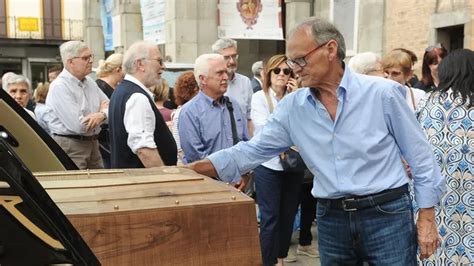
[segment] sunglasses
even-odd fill
[[[292,71],[290,70],[292,69],[286,68],[276,68],[272,69],[272,72],[276,75],[280,74],[281,71],[283,71],[283,74],[286,75],[290,75]]]
[[[435,44],[437,45],[432,45],[428,46],[425,50],[425,52],[430,52],[434,50],[436,48],[440,49],[443,48],[442,44],[440,43]]]

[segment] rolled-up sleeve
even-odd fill
[[[229,182],[237,182],[243,174],[283,152],[293,145],[288,129],[288,113],[287,106],[283,101],[269,118],[266,125],[259,134],[253,137],[250,141],[244,142],[240,142],[236,145],[230,148],[222,150],[210,155],[208,158],[215,168],[220,179]]]
[[[432,207],[438,203],[446,190],[445,178],[441,174],[440,169],[436,161],[429,143],[413,113],[409,108],[404,99],[396,89],[388,89],[384,91],[383,99],[385,120],[391,134],[394,136],[402,154],[410,167],[414,180],[415,200],[420,208],[428,208]]]
[[[137,153],[138,149],[143,148],[148,148],[153,149],[157,148],[154,138],[155,122],[156,124],[154,113],[146,96],[140,93],[133,93],[126,103],[123,122],[128,135],[127,143],[133,153]]]

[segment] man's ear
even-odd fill
[[[206,81],[206,76],[202,75],[199,75],[200,84],[205,85],[207,82],[206,83],[207,79]]]
[[[134,64],[135,64],[136,69],[139,71],[144,71],[145,69],[144,65],[145,65],[143,61],[145,60],[141,59],[136,59]]]
[[[337,57],[338,43],[334,40],[330,40],[326,45],[328,46],[329,56],[329,60],[332,61],[332,60],[337,59]]]

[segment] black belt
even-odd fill
[[[70,138],[78,140],[85,141],[97,140],[99,136],[99,135],[86,136],[80,135],[66,135],[58,134],[54,133],[53,135],[69,138]]]
[[[329,203],[329,207],[334,209],[338,209],[346,211],[355,211],[371,207],[398,199],[403,195],[408,193],[408,183],[402,186],[394,189],[388,189],[378,193],[364,196],[357,196],[344,198],[334,199],[323,199],[317,198],[318,202],[323,203],[321,204]]]

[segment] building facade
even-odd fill
[[[450,50],[460,48],[474,48],[473,5],[471,0],[281,0],[282,22],[285,36],[297,23],[308,17],[315,16],[333,21],[345,36],[348,58],[360,52],[372,51],[381,55],[394,48],[401,47],[414,51],[420,59],[416,67],[418,74],[421,67],[421,58],[427,46],[440,42]],[[58,45],[67,40],[83,40],[91,47],[96,59],[94,64],[104,57],[104,37],[101,20],[101,10],[105,1],[111,11],[111,20],[113,27],[113,51],[123,52],[134,42],[143,39],[143,32],[140,0],[0,0],[0,74],[8,71],[21,72],[36,81],[44,81],[46,68],[60,62]],[[211,45],[218,39],[218,12],[219,0],[163,0],[165,4],[165,43],[159,45],[165,58],[168,63],[193,63],[196,57],[201,54],[211,52]],[[285,52],[285,40],[259,40],[237,39],[239,50],[239,72],[250,75],[250,67],[253,62],[267,58],[272,55]]]
[[[61,65],[58,46],[66,40],[81,40],[84,38],[83,33],[83,11],[82,0],[0,0],[0,76],[7,72],[12,72],[24,74],[31,79],[34,87],[39,82],[47,81],[47,69],[53,66]]]

